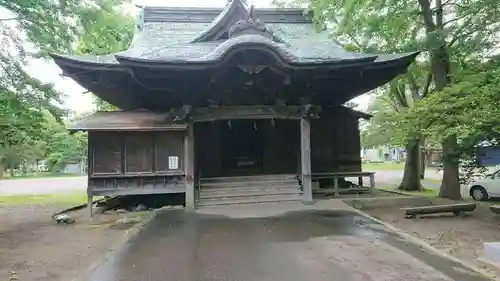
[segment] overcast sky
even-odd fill
[[[50,82],[55,84],[57,89],[65,94],[64,103],[65,107],[77,113],[87,112],[93,109],[91,94],[82,94],[86,91],[70,78],[63,78],[59,75],[63,72],[52,62],[38,60],[30,63],[28,71],[32,75],[45,82]],[[190,7],[223,7],[227,0],[135,0],[134,3],[138,5],[155,6]],[[253,4],[257,7],[272,7],[271,0],[247,0],[248,4]],[[366,109],[370,97],[366,94],[354,100],[360,105],[360,109]],[[0,19],[9,16],[5,11],[0,10]]]

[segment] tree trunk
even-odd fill
[[[455,134],[446,138],[442,143],[443,159],[443,177],[440,189],[439,196],[456,200],[461,199],[459,179],[459,160],[456,154],[457,144],[457,135]],[[448,52],[445,46],[443,46],[436,50],[433,55],[433,68],[435,80],[435,89],[441,91],[450,84],[450,60]]]
[[[425,179],[426,162],[425,154],[426,153],[422,152],[419,154],[421,155],[420,164],[420,178],[421,180]]]
[[[439,197],[449,198],[455,200],[460,200],[461,198],[459,179],[459,163],[457,155],[456,156],[457,138],[455,134],[445,139],[443,143],[443,177],[439,193]]]
[[[425,179],[425,175],[426,163],[426,150],[424,146],[425,142],[425,139],[421,137],[420,142],[420,178],[421,180]]]
[[[422,190],[420,176],[420,161],[421,157],[420,142],[419,140],[410,140],[406,146],[406,157],[403,178],[398,188],[399,190],[410,191],[418,191]]]
[[[0,159],[0,178],[1,180],[4,176],[5,167],[3,159]]]

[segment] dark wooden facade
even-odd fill
[[[89,136],[89,185],[92,189],[94,195],[135,194],[139,189],[142,194],[155,193],[170,193],[185,192],[184,141],[185,133],[181,131],[159,131],[155,132],[129,131],[112,131],[94,132],[90,131]],[[173,157],[178,160],[176,167],[169,166],[169,160]]]
[[[204,177],[214,177],[271,174],[297,174],[300,170],[300,120],[250,119],[242,120],[235,119],[195,123],[196,157],[196,162],[199,168],[198,174]],[[359,116],[351,114],[348,110],[342,110],[324,118],[311,119],[311,165],[312,173],[337,172],[361,172],[360,141],[358,122]]]

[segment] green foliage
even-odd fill
[[[382,93],[377,95],[375,99],[369,104],[368,110],[373,116],[368,122],[361,132],[361,145],[364,147],[373,147],[389,145],[399,146],[403,144],[396,138],[397,134],[398,113],[390,104],[385,94]]]
[[[495,122],[481,119],[479,113],[491,112],[491,104],[485,103],[485,96],[495,95],[491,89],[480,85],[496,83],[485,78],[485,74],[480,75],[468,73],[471,65],[478,62],[478,58],[487,57],[492,49],[499,46],[500,18],[500,7],[497,0],[348,0],[296,0],[292,1],[282,0],[280,4],[307,4],[314,13],[315,20],[321,24],[326,22],[336,39],[344,43],[349,49],[372,53],[385,52],[404,52],[418,50],[424,51],[420,58],[421,62],[412,69],[407,74],[392,82],[383,90],[389,101],[395,101],[395,110],[399,117],[391,128],[397,128],[394,132],[404,143],[410,143],[421,139],[423,134],[443,141],[444,162],[444,172],[441,195],[453,198],[459,197],[457,156],[462,155],[463,144],[475,143],[489,135],[491,140],[496,133],[491,127]],[[458,109],[464,110],[464,105],[472,106],[471,113],[457,114]],[[385,129],[384,124],[379,124],[373,131]],[[476,98],[465,98],[463,92],[468,92]],[[381,122],[386,121],[381,117]],[[407,112],[418,112],[413,114]]]
[[[47,159],[52,170],[60,170],[69,162],[86,155],[86,137],[82,134],[68,135],[62,120],[67,113],[61,107],[61,94],[54,89],[53,85],[43,83],[27,74],[26,70],[29,60],[36,57],[44,56],[49,52],[74,52],[75,44],[80,52],[92,50],[92,53],[98,54],[122,50],[130,42],[133,26],[132,21],[119,11],[119,5],[129,2],[122,0],[101,0],[97,1],[77,0],[20,0],[16,1],[0,0],[0,7],[9,10],[13,16],[0,20],[0,31],[2,38],[0,46],[0,178],[6,168],[24,168],[42,159]]]
[[[85,19],[81,21],[82,29],[86,32],[79,39],[77,43],[77,53],[81,54],[104,55],[126,50],[132,41],[135,25],[135,21],[131,16],[127,14],[119,7],[127,1],[119,0],[102,0],[99,7],[94,7],[83,10],[82,13]],[[113,111],[119,109],[96,96],[93,96],[95,106],[98,111]]]
[[[41,132],[45,141],[45,158],[48,169],[52,172],[60,172],[67,164],[83,159],[87,154],[87,144],[86,135],[79,133],[72,135],[68,134],[66,127],[55,119],[52,115],[46,114]]]
[[[401,126],[418,128],[422,134],[435,137],[442,140],[451,135],[457,135],[459,139],[459,152],[473,149],[479,142],[487,142],[495,146],[500,138],[500,59],[493,59],[484,63],[471,61],[469,67],[463,69],[454,76],[455,80],[454,85],[436,93],[421,101],[410,111],[404,117]]]
[[[80,15],[82,20],[80,22],[83,33],[77,42],[77,54],[105,55],[125,50],[130,44],[133,36],[135,24],[135,20],[121,9],[121,5],[127,2],[122,0],[101,0],[99,6],[94,6],[83,9],[80,9]]]

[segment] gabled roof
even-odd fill
[[[92,63],[104,66],[122,63],[128,61],[161,61],[171,64],[184,64],[206,62],[215,62],[221,60],[230,50],[252,44],[266,46],[276,52],[289,62],[297,64],[334,63],[341,61],[374,60],[378,56],[346,51],[342,46],[333,40],[327,31],[318,32],[311,20],[302,9],[258,9],[252,10],[241,0],[231,0],[223,10],[218,10],[219,15],[208,22],[211,17],[215,15],[216,9],[186,9],[144,7],[144,22],[137,31],[129,49],[112,55],[92,57],[65,56],[53,55],[57,60],[67,60],[76,63]],[[261,15],[270,21],[260,20]],[[265,30],[255,30],[256,26]],[[233,34],[229,35],[233,29]]]

